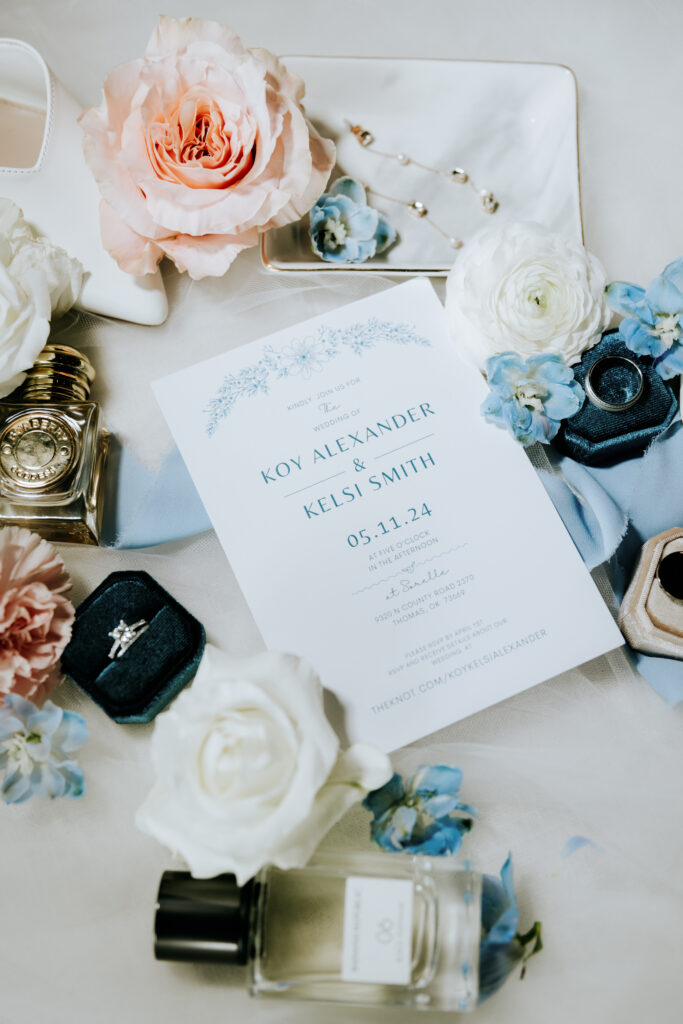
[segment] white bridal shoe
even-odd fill
[[[165,319],[169,308],[159,271],[140,278],[124,273],[102,246],[99,229],[99,189],[83,158],[78,104],[62,87],[37,51],[24,41],[0,38],[0,196],[14,201],[23,211],[25,219],[52,242],[80,260],[86,273],[77,306],[88,311],[146,325],[161,324]]]

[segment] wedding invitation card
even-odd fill
[[[487,389],[480,374],[461,363],[448,336],[442,306],[427,279],[416,279],[156,381],[154,391],[268,647],[306,656],[339,702],[348,736],[392,750],[622,644],[622,637],[524,451],[506,433],[485,422],[478,411]]]

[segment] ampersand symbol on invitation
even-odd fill
[[[359,472],[365,469],[365,464],[358,458],[353,458],[353,462],[356,472]]]

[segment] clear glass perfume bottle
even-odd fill
[[[52,344],[42,350],[22,385],[7,398],[0,401],[0,525],[22,525],[51,540],[98,544],[101,526],[104,468],[109,445],[109,434],[101,428],[99,405],[87,399],[95,372],[87,357],[68,346]]]
[[[481,876],[453,863],[450,859],[380,854],[318,854],[305,868],[288,870],[266,868],[240,890],[231,874],[201,881],[184,872],[165,872],[160,883],[155,926],[157,959],[226,962],[248,964],[250,994],[366,1004],[405,1005],[423,1009],[466,1011],[476,1007],[478,992],[478,960],[481,912]]]

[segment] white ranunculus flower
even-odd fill
[[[48,338],[51,317],[60,316],[73,305],[81,288],[82,270],[79,262],[41,236],[24,220],[21,210],[10,200],[0,198],[0,397],[7,395],[23,381],[25,372],[32,364]]]
[[[579,243],[565,238],[536,223],[514,222],[487,230],[475,236],[461,251],[448,277],[446,296],[446,311],[450,332],[462,357],[483,371],[490,356],[511,351],[525,357],[540,354],[558,354],[569,365],[578,362],[583,352],[597,342],[611,319],[604,298],[605,274],[600,262]]]
[[[381,787],[393,775],[388,757],[373,747],[357,744],[344,751],[324,714],[320,681],[309,664],[294,655],[266,653],[238,661],[208,644],[195,680],[156,721],[150,750],[158,780],[136,815],[137,826],[183,857],[194,877],[209,877],[232,871],[241,886],[267,863],[286,869],[304,865],[330,827],[370,790]]]

